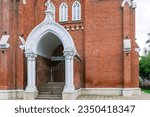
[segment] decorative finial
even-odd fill
[[[53,14],[54,8],[53,10],[51,0],[47,0],[47,3],[46,1],[45,5],[47,8],[45,11],[46,16],[50,18],[50,19],[54,21],[54,12]]]
[[[47,10],[45,11],[50,12],[51,12],[51,0],[47,0],[47,3],[46,1],[45,6],[47,6]]]

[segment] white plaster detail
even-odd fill
[[[73,79],[74,81],[73,76],[74,76],[73,73],[74,73],[73,66],[73,61],[74,57],[76,54],[76,52],[74,52],[74,49],[70,47],[68,48],[64,51],[65,61],[65,85],[63,93],[64,92],[73,92],[75,89],[74,84],[73,84],[74,82]]]
[[[124,52],[129,53],[130,53],[131,49],[131,43],[130,39],[124,39],[123,42],[123,48]]]
[[[26,5],[26,0],[22,0],[24,5],[25,3]]]
[[[76,90],[72,92],[63,92],[62,95],[62,100],[75,100],[80,96],[81,96],[82,91],[81,90],[83,89],[80,89]]]
[[[137,6],[136,2],[133,2],[132,7],[133,9],[137,8]]]
[[[122,92],[122,88],[83,88],[81,91],[83,92],[80,94],[85,95],[103,95],[107,96],[111,95],[116,96],[121,96]]]
[[[29,50],[26,50],[25,54],[27,58],[27,84],[24,94],[24,99],[28,99],[29,98],[27,97],[31,97],[29,99],[33,98],[35,98],[36,95],[34,94],[37,94],[38,90],[37,92],[36,81],[36,63],[35,58],[38,56],[36,54],[32,52],[32,49],[27,49]]]
[[[111,96],[109,95],[114,96],[122,96],[131,97],[131,93],[133,97],[134,96],[141,95],[141,91],[140,88],[131,88],[127,89],[121,88],[81,88],[72,92],[63,92],[62,95],[62,99],[65,100],[74,100],[83,95],[94,95],[107,96]]]
[[[123,0],[122,2],[122,6],[123,8],[126,3],[127,2],[131,8],[132,4],[132,0]]]
[[[139,53],[140,52],[140,48],[135,48],[135,51]]]
[[[10,39],[10,35],[2,35],[2,38],[0,40],[0,49],[7,49],[11,46],[8,44],[9,37]]]
[[[136,2],[135,2],[132,0],[122,0],[122,5],[120,6],[124,7],[124,6],[127,2],[128,4],[131,8],[135,9],[137,6]]]
[[[133,96],[133,89],[131,88],[124,88],[122,91],[122,95],[125,96],[129,97]]]
[[[37,53],[37,49],[38,43],[42,38],[42,37],[48,33],[52,33],[58,37],[61,41],[64,47],[64,51],[65,50],[69,47],[73,47],[73,48],[76,53],[76,47],[75,49],[74,43],[72,38],[65,28],[63,27],[57,23],[53,21],[52,21],[50,17],[46,15],[46,17],[44,21],[33,29],[29,35],[25,44],[25,51],[27,51],[27,50],[32,48],[33,52],[33,53]]]
[[[76,30],[79,30],[79,27],[76,27]]]
[[[21,40],[22,45],[18,46],[23,50],[25,49],[25,39],[21,36],[19,36],[20,42]]]
[[[70,35],[64,27],[54,21],[52,18],[50,6],[50,0],[48,0],[46,6],[47,4],[47,9],[45,12],[46,16],[43,22],[41,23],[33,29],[27,38],[27,40],[25,44],[25,52],[27,59],[27,71],[28,77],[27,86],[25,90],[24,97],[24,99],[34,99],[37,94],[37,90],[35,80],[36,82],[36,56],[38,53],[38,48],[39,44],[43,38],[43,37],[49,33],[57,36],[60,40],[62,43],[64,48],[65,64],[65,83],[64,92],[72,92],[75,90],[73,82],[73,59],[76,54],[78,55],[76,51],[72,37]],[[51,39],[50,37],[49,39]]]
[[[45,11],[46,16],[50,18],[47,18],[54,21],[55,19],[55,13],[54,15],[55,11],[54,6],[51,2],[51,0],[47,0],[47,3],[46,1],[45,5],[47,8]],[[48,21],[48,23],[49,23],[49,22]]]
[[[23,99],[23,90],[0,90],[0,100],[4,100],[13,99]]]
[[[66,28],[67,31],[71,30],[69,29],[71,28]]]
[[[71,29],[73,32],[74,28],[74,27],[72,27]]]

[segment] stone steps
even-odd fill
[[[36,98],[36,99],[41,100],[61,100],[62,98],[62,93],[65,83],[63,82],[50,82],[42,84],[40,88],[39,89],[39,93],[37,97]]]

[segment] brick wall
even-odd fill
[[[123,47],[122,43],[123,39],[122,34],[123,34],[122,29],[123,29],[122,14],[121,1],[119,0],[108,0],[90,1],[86,0],[88,1],[85,1],[85,67],[86,87],[122,87],[123,85]]]
[[[71,35],[73,39],[78,52],[81,58],[80,62],[76,61],[76,59],[74,63],[75,83],[76,88],[83,87],[124,87],[124,62],[123,45],[123,41],[125,34],[124,29],[126,29],[130,39],[132,43],[131,60],[131,87],[138,87],[138,53],[134,51],[136,44],[134,40],[135,36],[135,14],[134,10],[127,5],[126,9],[129,9],[127,13],[126,12],[126,17],[130,19],[126,26],[124,26],[123,17],[123,9],[121,5],[122,0],[78,0],[81,4],[82,8],[82,21],[72,22],[72,10],[71,12],[72,5],[75,0],[56,0],[52,0],[56,8],[56,22],[60,23],[64,28],[69,29],[68,31]],[[43,20],[45,16],[44,12],[45,8],[43,0],[27,0],[26,5],[22,4],[22,1],[18,2],[15,0],[12,1],[8,0],[0,0],[0,37],[4,31],[11,35],[9,42],[11,47],[4,53],[0,50],[0,89],[23,89],[26,85],[26,59],[23,52],[19,47],[20,43],[21,44],[18,38],[19,35],[24,34],[25,39],[37,24],[38,24]],[[59,5],[64,1],[69,5],[69,22],[59,22]],[[77,31],[76,27],[80,27]]]

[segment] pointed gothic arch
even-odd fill
[[[65,21],[68,21],[68,5],[64,2],[62,2],[59,7],[59,21],[63,21],[61,22]]]
[[[79,1],[75,1],[72,6],[72,19],[73,21],[77,20],[81,20],[81,5]]]
[[[36,58],[38,53],[39,55],[39,49],[38,51],[39,43],[40,45],[43,40],[43,37],[49,35],[53,35],[53,37],[59,40],[62,44],[64,48],[64,51],[63,51],[65,59],[65,85],[63,93],[64,92],[72,92],[75,90],[73,80],[73,59],[76,54],[77,54],[75,46],[72,38],[65,28],[64,28],[60,25],[57,23],[53,21],[53,14],[51,10],[52,10],[50,6],[48,6],[46,12],[45,10],[46,16],[43,22],[41,23],[33,29],[27,38],[27,40],[25,46],[25,52],[27,59],[27,85],[25,90],[25,94],[24,98],[27,99],[34,99],[37,94],[36,81]],[[51,38],[48,38],[49,42],[51,41]],[[48,57],[47,53],[46,55],[45,53],[45,57]]]

